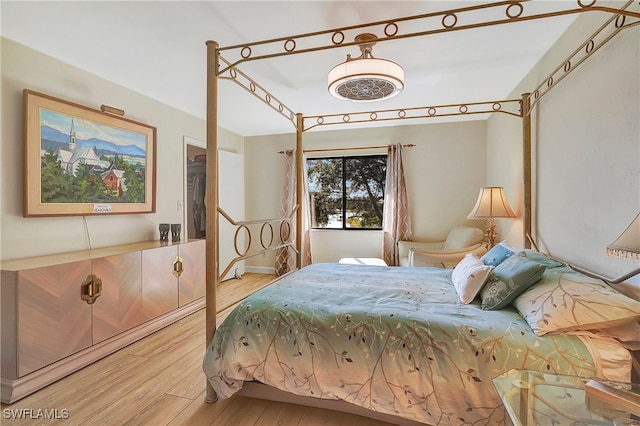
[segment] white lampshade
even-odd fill
[[[485,187],[480,190],[478,198],[474,207],[467,217],[469,219],[505,218],[516,218],[515,214],[508,204],[503,187]]]
[[[633,258],[637,261],[640,261],[640,212],[632,222],[618,238],[612,243],[607,246],[607,255],[614,256],[625,258]]]

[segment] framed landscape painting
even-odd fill
[[[148,125],[25,89],[23,93],[24,113],[24,216],[97,215],[147,213],[155,213],[156,128]]]

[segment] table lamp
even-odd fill
[[[485,187],[480,190],[478,198],[474,207],[467,217],[469,219],[490,219],[490,224],[487,231],[487,235],[489,242],[489,248],[491,248],[496,244],[497,235],[495,228],[494,218],[516,218],[515,214],[508,204],[503,187]]]
[[[607,254],[611,256],[615,256],[627,259],[635,259],[636,261],[640,261],[640,212],[631,223],[619,237],[612,243],[607,246]]]

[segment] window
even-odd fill
[[[311,220],[313,228],[340,229],[382,229],[383,211],[387,156],[382,155],[330,158],[315,158],[307,159],[307,164],[311,205]]]

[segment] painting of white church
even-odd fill
[[[144,202],[146,147],[147,141],[145,135],[48,110],[42,108],[40,112],[41,170],[43,202],[138,202]]]
[[[58,157],[65,173],[74,175],[75,177],[77,171],[78,165],[83,164],[90,165],[91,167],[101,171],[106,171],[112,163],[106,160],[99,160],[96,147],[78,147],[77,142],[77,138],[73,118],[71,121],[71,127],[69,131],[69,141],[67,149],[61,148],[58,149]]]

